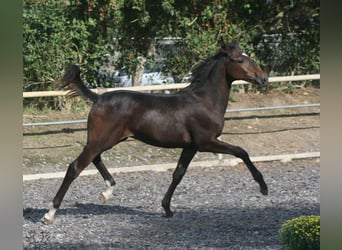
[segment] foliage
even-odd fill
[[[96,75],[92,74],[102,65],[102,57],[107,51],[106,45],[107,40],[106,34],[103,30],[104,25],[98,10],[96,14],[90,14],[98,6],[94,6],[90,9],[84,5],[87,1],[69,1],[39,0],[24,0],[23,25],[24,46],[23,50],[24,54],[24,91],[41,90],[49,90],[53,88],[52,83],[56,78],[60,77],[66,64],[73,63],[77,63],[85,66],[86,71],[90,72],[90,74],[85,74],[87,82],[96,82]]]
[[[24,0],[23,17],[24,57],[24,91],[43,90],[53,89],[52,82],[61,75],[66,63],[77,63],[82,65],[83,76],[89,84],[95,87],[101,84],[97,72],[107,59],[107,55],[113,56],[115,52],[119,52],[119,60],[114,62],[116,67],[126,66],[131,75],[141,63],[140,57],[152,60],[162,58],[165,71],[171,72],[177,81],[190,71],[195,63],[216,51],[216,43],[222,36],[227,42],[237,38],[243,50],[269,71],[270,75],[280,75],[318,73],[320,66],[320,48],[319,44],[320,24],[320,2],[316,0],[287,0],[281,1],[247,0],[242,2],[237,0],[198,0],[194,1],[184,0],[67,0],[60,1],[47,0]],[[165,37],[171,38],[171,44],[165,45]]]
[[[120,50],[123,54],[121,63],[129,66],[130,71],[134,70],[138,56],[147,56],[148,48],[153,41],[158,43],[165,37],[177,38],[173,47],[166,48],[162,55],[165,60],[166,70],[171,72],[178,78],[189,72],[195,63],[216,51],[216,43],[222,37],[227,40],[238,39],[245,52],[256,59],[257,63],[268,69],[270,75],[280,75],[318,73],[320,66],[319,26],[320,22],[320,2],[316,0],[290,0],[280,1],[248,0],[243,2],[236,0],[218,0],[212,1],[202,0],[192,1],[170,0],[124,0],[124,6],[122,10],[123,17],[120,30]]]
[[[275,1],[247,0],[242,7],[239,1],[233,1],[232,8],[234,11],[233,23],[237,23],[237,20],[242,18],[246,21],[242,28],[250,33],[246,42],[253,45],[257,58],[267,67],[269,72],[274,75],[287,75],[317,73],[320,68],[320,0],[293,0]]]
[[[139,62],[137,57],[151,57],[155,56],[163,58],[164,71],[171,72],[177,81],[190,71],[195,62],[197,62],[215,51],[216,51],[216,43],[220,37],[230,38],[229,34],[234,35],[234,25],[228,25],[229,19],[225,10],[228,8],[228,1],[215,1],[214,5],[212,1],[204,1],[144,0],[124,0],[122,11],[122,20],[119,31],[119,49],[122,54],[120,63],[128,68],[130,72],[134,71]],[[165,37],[171,38],[171,46],[162,46]],[[160,45],[155,54],[151,47]]]
[[[198,0],[193,2],[181,5],[179,4],[174,6],[174,10],[169,7],[170,14],[175,13],[174,21],[175,25],[174,29],[178,29],[179,36],[183,38],[178,44],[178,51],[172,51],[168,55],[167,67],[173,74],[177,76],[186,74],[191,70],[195,63],[211,54],[215,53],[217,49],[217,41],[222,37],[226,40],[231,39],[236,35],[235,26],[228,23],[229,19],[228,14],[225,10],[229,8],[228,1],[218,1],[214,4],[205,3],[205,0],[201,5]]]
[[[309,250],[313,250],[320,249],[320,216],[302,216],[289,220],[284,223],[279,231],[280,239],[282,246],[282,250],[300,250],[304,249]]]

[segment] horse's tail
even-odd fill
[[[63,87],[65,87],[70,90],[67,95],[69,97],[81,96],[90,99],[94,104],[98,99],[99,95],[93,92],[88,88],[86,86],[82,80],[81,79],[80,74],[80,70],[79,66],[75,65],[70,65],[66,72],[62,78],[59,82],[62,86]]]

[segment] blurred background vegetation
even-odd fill
[[[84,80],[92,87],[111,87],[111,82],[100,76],[104,72],[109,75],[123,67],[132,75],[133,85],[139,85],[139,72],[146,62],[162,61],[162,70],[172,75],[175,82],[179,82],[193,67],[200,60],[216,52],[218,40],[222,37],[227,41],[235,39],[239,41],[241,48],[269,72],[270,76],[319,73],[320,67],[320,2],[316,0],[286,0],[282,1],[264,0],[143,0],[94,0],[90,1],[80,0],[23,0],[23,34],[24,38],[23,51],[23,91],[41,91],[54,89],[53,81],[61,76],[66,65],[72,63],[81,64]]]

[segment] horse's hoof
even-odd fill
[[[163,216],[165,218],[169,218],[173,217],[174,213],[170,211],[166,212]]]
[[[103,205],[104,204],[106,203],[108,199],[105,194],[106,193],[102,193],[101,192],[100,199]]]
[[[43,222],[46,224],[52,224],[53,222],[53,217],[52,217],[47,213],[46,213],[43,218]]]
[[[53,222],[55,213],[57,210],[57,209],[52,207],[48,212],[48,213],[45,214],[43,218],[44,223],[47,224],[51,224]]]
[[[268,189],[266,188],[262,189],[260,189],[260,192],[264,195],[268,195]]]

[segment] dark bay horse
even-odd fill
[[[106,182],[107,188],[101,195],[101,199],[104,204],[112,196],[113,188],[115,181],[101,160],[101,154],[127,138],[132,137],[149,144],[160,147],[173,148],[182,148],[183,150],[172,176],[172,181],[162,201],[162,205],[168,218],[173,216],[170,205],[173,194],[177,186],[183,178],[189,164],[197,152],[209,152],[229,154],[242,159],[248,168],[256,182],[260,184],[260,191],[263,195],[267,195],[268,189],[262,175],[251,161],[247,152],[242,148],[218,140],[224,125],[224,116],[227,106],[231,85],[234,80],[245,80],[261,86],[268,84],[268,76],[253,60],[243,54],[237,42],[227,43],[221,41],[218,53],[202,62],[192,72],[191,85],[173,94],[152,94],[129,91],[117,91],[109,92],[99,95],[89,90],[81,80],[79,67],[73,64],[61,79],[62,86],[70,88],[72,96],[81,96],[92,101],[93,105],[89,113],[87,127],[87,142],[82,152],[69,166],[62,184],[53,200],[52,207],[44,216],[45,223],[52,223],[56,211],[59,207],[70,185],[92,161]]]

